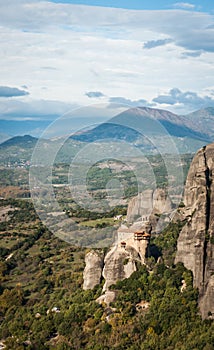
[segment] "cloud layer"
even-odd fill
[[[112,104],[123,104],[132,107],[160,107],[165,108],[170,110],[170,107],[177,105],[179,109],[183,108],[187,108],[191,110],[202,109],[210,106],[214,106],[214,92],[212,97],[207,95],[203,96],[199,96],[196,92],[190,91],[182,91],[177,88],[172,88],[168,93],[159,95],[157,97],[153,98],[151,102],[147,100],[143,99],[136,100],[132,100],[122,97],[109,97],[108,101]]]
[[[44,109],[44,101],[60,101],[66,105],[87,105],[89,101],[98,102],[110,99],[112,103],[123,103],[134,106],[142,105],[166,107],[175,112],[182,110],[188,112],[213,103],[211,92],[214,90],[213,78],[214,42],[214,22],[212,13],[197,12],[193,4],[178,2],[173,5],[171,10],[143,11],[54,3],[49,1],[23,0],[0,2],[0,12],[1,28],[0,41],[1,49],[0,62],[1,68],[0,109],[6,116],[31,113],[40,115],[39,106],[42,111],[49,107],[51,115],[58,106],[47,104]],[[29,86],[30,95],[25,89],[12,88],[12,86],[20,87]],[[12,101],[15,97],[19,97],[19,101]],[[23,101],[23,105],[15,103]]]
[[[121,29],[133,30],[133,34],[136,29],[144,31],[147,30],[168,35],[179,45],[187,49],[201,49],[214,52],[213,29],[213,19],[212,15],[206,13],[185,11],[181,10],[154,11],[142,11],[96,7],[79,5],[61,4],[55,4],[50,2],[40,1],[23,1],[19,2],[12,0],[0,3],[0,18],[2,26],[28,31],[46,31],[50,28],[59,28],[67,30],[80,30],[84,28],[90,29],[94,28],[106,28],[119,31]],[[181,2],[173,5],[177,7],[193,9],[195,5]]]
[[[53,120],[67,112],[78,107],[77,105],[67,104],[59,101],[49,100],[35,100],[23,101],[15,99],[2,98],[0,102],[0,113],[1,119],[8,120],[44,120],[44,119],[52,121]]]

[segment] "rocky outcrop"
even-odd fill
[[[158,214],[162,214],[166,212],[171,212],[172,210],[172,204],[170,199],[167,195],[166,191],[164,189],[160,189],[152,190],[149,189],[139,194],[131,200],[128,206],[127,215],[127,221],[131,223],[139,219],[142,219],[149,220],[150,215]]]
[[[96,299],[96,302],[102,305],[103,303],[106,304],[107,307],[109,307],[111,303],[115,302],[117,294],[117,291],[106,291],[105,293]]]
[[[113,284],[120,280],[130,277],[133,272],[136,271],[136,261],[140,261],[140,256],[134,248],[127,246],[126,249],[121,248],[116,245],[108,252],[103,262],[103,256],[101,256],[95,251],[91,251],[86,255],[85,260],[86,265],[84,270],[83,277],[84,280],[83,287],[84,290],[93,289],[96,285],[100,283],[102,274],[106,282],[105,283],[102,291],[108,291],[109,287]]]
[[[142,264],[146,264],[146,258],[149,254],[149,243],[151,232],[151,224],[147,221],[143,221],[135,223],[129,227],[122,224],[118,231],[118,238],[116,243],[107,254],[105,258],[104,263],[103,276],[105,280],[103,291],[108,290],[111,285],[116,283],[118,280],[122,280],[131,276],[133,272],[137,270],[136,263],[138,262]]]
[[[209,318],[213,319],[214,313],[213,302],[214,304],[214,276],[211,276],[208,281],[207,285],[205,289],[204,295],[199,299],[199,305],[202,316],[203,319],[208,318]]]
[[[103,289],[103,291],[107,291],[109,287],[117,282],[117,281],[122,280],[126,278],[129,278],[134,271],[136,271],[136,259],[140,259],[138,254],[136,250],[132,247],[128,247],[125,249],[121,248],[119,250],[117,246],[115,246],[108,252],[105,258],[104,264],[103,275],[105,282]]]
[[[118,281],[130,277],[137,268],[136,263],[146,264],[146,259],[149,255],[149,243],[152,230],[151,222],[154,222],[154,226],[159,218],[159,216],[155,216],[155,213],[160,214],[173,211],[170,199],[166,195],[165,191],[161,189],[158,189],[154,191],[149,190],[145,191],[137,197],[132,200],[129,206],[127,215],[128,221],[127,225],[122,224],[118,230],[117,239],[112,247],[105,257],[104,261],[96,252],[92,251],[86,255],[86,266],[84,272],[84,289],[93,289],[98,284],[101,279],[101,272],[105,282],[103,289],[104,292],[108,291],[110,286],[114,284]],[[138,220],[131,225],[130,226],[129,222],[136,219],[136,216]]]
[[[85,257],[85,267],[83,275],[84,282],[83,285],[83,289],[85,290],[92,289],[98,284],[100,284],[102,273],[104,261],[104,257],[103,253],[97,252],[93,250],[89,252],[88,252]]]
[[[184,208],[180,209],[182,217],[187,221],[180,234],[177,245],[177,252],[175,262],[183,262],[185,266],[193,272],[194,282],[194,286],[199,289],[199,304],[202,316],[206,319],[211,313],[214,317],[214,283],[213,279],[214,269],[214,186],[214,143],[198,151],[192,162],[187,178],[184,195]]]
[[[136,269],[136,261],[142,264],[146,264],[146,259],[149,255],[149,244],[151,233],[151,226],[149,222],[145,221],[140,221],[129,227],[123,224],[121,226],[118,230],[117,239],[114,244],[104,258],[95,251],[91,251],[86,255],[85,260],[86,264],[83,276],[84,280],[83,289],[92,289],[101,281],[101,273],[105,281],[103,291],[108,291],[110,286],[116,283],[117,281],[129,278]]]

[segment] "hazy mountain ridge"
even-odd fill
[[[174,125],[185,128],[192,132],[208,136],[214,136],[214,107],[209,107],[196,111],[186,115],[179,115],[163,109],[150,108],[146,107],[139,107],[137,108],[132,108],[123,113],[119,113],[114,117],[110,119],[107,123],[118,124],[121,119],[121,115],[127,114],[131,117],[135,116],[140,118],[145,117],[151,118],[159,121],[167,123],[168,122]],[[39,130],[45,129],[54,119],[54,117],[47,120],[8,120],[0,119],[0,128],[2,133],[13,136],[30,134],[32,136],[37,137]],[[94,118],[91,126],[95,123]],[[90,123],[90,119],[88,119],[89,125]]]
[[[197,111],[187,115],[189,122],[191,121],[194,125],[194,129],[197,131],[203,130],[206,134],[213,138],[214,134],[214,108],[212,107],[208,107],[208,108]]]
[[[144,136],[143,132],[145,127],[146,132],[151,132],[156,131],[155,128],[159,128],[159,122],[163,127],[163,131],[168,132],[169,135],[179,137],[187,137],[200,140],[207,142],[211,140],[209,134],[202,131],[195,123],[183,116],[179,116],[167,111],[148,108],[140,108],[127,109],[127,111],[117,115],[111,119],[107,123],[103,123],[88,131],[86,131],[70,136],[74,139],[85,142],[93,142],[99,139],[110,138],[114,138],[123,139],[127,141],[135,141],[139,136]],[[151,121],[157,120],[157,126]],[[214,121],[214,112],[213,114],[213,123]],[[214,124],[213,126],[213,133],[214,131]],[[160,134],[160,130],[158,130]]]
[[[36,138],[30,135],[25,135],[23,136],[15,136],[7,140],[0,144],[0,149],[6,148],[7,147],[16,146],[28,148],[33,146],[34,148],[38,140],[38,138]]]
[[[96,142],[100,140],[121,140],[136,145],[145,154],[152,154],[157,152],[150,140],[156,140],[156,144],[161,146],[167,153],[169,149],[169,137],[176,146],[180,153],[194,153],[199,148],[214,141],[214,108],[208,108],[194,112],[185,116],[176,115],[166,110],[155,109],[153,108],[141,107],[139,108],[133,108],[119,114],[112,118],[107,122],[102,123],[92,129],[74,134],[65,142],[66,154],[69,155],[69,149],[77,143],[79,146],[85,143]],[[30,160],[31,154],[35,146],[38,139],[33,136],[15,136],[7,140],[0,144],[0,149],[3,149],[9,157],[11,148],[16,148],[16,156],[23,158],[23,149],[28,149],[28,160]],[[44,141],[51,146],[53,139]],[[63,161],[70,157],[63,157]],[[30,128],[30,121],[27,122]],[[13,121],[8,121],[10,125]],[[24,129],[26,131],[26,123]]]
[[[156,145],[161,145],[163,151],[168,153],[169,139],[171,136],[171,141],[175,144],[179,153],[193,153],[204,145],[213,141],[214,131],[214,109],[210,108],[196,112],[193,114],[185,116],[180,116],[165,110],[161,110],[157,109],[140,107],[141,108],[133,108],[121,113],[110,119],[107,123],[103,123],[90,130],[70,136],[72,139],[84,142],[93,142],[105,139],[113,139],[122,140],[128,142],[132,142],[144,152],[151,153],[156,152],[153,143],[154,139]],[[207,128],[204,130],[203,123],[203,116],[206,116]]]

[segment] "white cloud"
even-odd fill
[[[0,101],[0,111],[1,119],[10,120],[42,120],[46,119],[51,121],[73,109],[78,107],[77,105],[73,105],[64,103],[59,101],[41,100],[27,100],[23,101],[12,99],[3,99],[3,97]]]
[[[106,96],[120,96],[134,103],[142,99],[151,102],[154,96],[158,96],[176,86],[182,91],[196,91],[199,95],[207,88],[213,88],[213,66],[214,36],[213,17],[209,14],[179,10],[157,11],[140,11],[73,5],[30,0],[14,1],[0,2],[1,32],[0,39],[1,51],[0,55],[1,75],[1,84],[5,86],[28,86],[32,99],[43,100],[56,100],[71,104],[75,101],[79,104],[88,104],[89,99],[84,92],[101,92]],[[142,50],[143,43],[149,48],[155,47],[155,50]],[[29,97],[25,97],[25,101],[31,103]],[[93,96],[95,101],[100,96]]]
[[[193,13],[186,11],[178,10],[156,11],[142,11],[119,9],[96,7],[80,5],[58,4],[42,1],[37,2],[29,1],[18,2],[14,0],[7,3],[0,4],[0,19],[3,26],[29,31],[47,31],[57,29],[61,29],[65,31],[84,31],[94,32],[98,35],[109,37],[113,36],[116,38],[127,33],[124,31],[132,31],[133,36],[136,30],[141,30],[141,34],[147,30],[156,33],[164,33],[169,35],[179,45],[183,46],[189,49],[193,46],[200,46],[206,50],[214,50],[213,37],[213,28],[208,26],[213,26],[213,19],[211,15],[197,12]],[[181,4],[191,6],[187,3],[176,3]],[[200,32],[200,38],[197,37]],[[191,45],[190,41],[195,43]]]

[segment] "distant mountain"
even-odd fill
[[[130,129],[122,125],[116,123],[110,122],[108,123],[103,123],[94,128],[90,130],[85,131],[81,133],[79,132],[71,136],[71,139],[77,140],[83,142],[93,142],[102,139],[114,139],[125,140],[128,142],[133,142],[140,136],[139,132],[133,129]]]
[[[189,123],[192,123],[194,130],[200,132],[203,130],[203,134],[204,133],[214,140],[214,109],[213,107],[209,107],[192,113],[187,115],[185,118],[187,119]]]
[[[117,115],[111,119],[106,123],[101,124],[90,130],[70,136],[71,138],[82,142],[93,142],[105,139],[114,139],[137,143],[141,149],[144,149],[148,152],[153,152],[153,146],[149,147],[148,144],[148,139],[160,138],[160,144],[164,145],[164,138],[165,140],[165,147],[167,151],[168,138],[171,137],[177,146],[179,151],[182,153],[194,152],[199,148],[208,143],[214,141],[214,108],[209,108],[184,116],[180,116],[164,110],[141,107],[130,109]],[[204,124],[206,119],[206,128],[204,128]]]
[[[0,164],[6,165],[10,165],[22,166],[25,164],[30,161],[32,153],[36,144],[38,139],[33,137],[29,135],[25,135],[23,136],[16,136],[11,138],[0,144]]]
[[[26,135],[22,136],[16,136],[9,139],[0,144],[0,149],[2,149],[14,146],[19,147],[30,148],[35,147],[36,143],[37,143],[38,139],[29,135]]]
[[[89,128],[72,135],[64,144],[57,156],[57,162],[69,162],[86,143],[97,142],[100,140],[118,140],[127,142],[137,147],[145,154],[156,154],[161,149],[161,153],[173,153],[170,143],[174,143],[180,153],[193,153],[198,149],[209,143],[214,142],[214,108],[208,108],[183,116],[177,115],[165,110],[141,107],[130,109],[117,115],[109,120],[93,128]],[[20,159],[29,160],[38,139],[29,135],[16,136],[9,139],[0,144],[0,163],[16,162]],[[43,140],[45,151],[50,151],[55,147],[57,142],[61,142],[59,137],[54,139]],[[0,119],[0,126],[2,121]]]
[[[145,130],[153,133],[157,131],[158,125],[155,125],[154,120],[158,120],[161,124],[171,136],[180,137],[188,137],[206,142],[211,140],[207,133],[202,132],[203,128],[196,128],[193,121],[189,117],[179,116],[167,111],[149,108],[140,107],[127,110],[127,111],[120,114],[109,120],[108,123],[104,123],[90,130],[72,136],[73,139],[85,142],[93,142],[97,140],[106,138],[121,139],[128,141],[135,141]],[[214,133],[214,126],[213,131]]]

